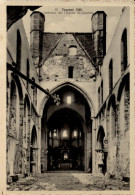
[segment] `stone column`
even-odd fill
[[[84,129],[84,171],[87,172],[87,133]]]
[[[47,170],[47,165],[48,157],[47,159],[48,155],[48,146],[47,142],[48,140],[47,135],[48,137],[48,130],[46,125],[45,132],[45,173]]]
[[[106,127],[107,131],[106,132],[106,138],[108,142],[109,144],[110,142],[110,115],[108,110],[107,109],[106,120]],[[110,171],[110,146],[108,143],[107,149],[108,153],[107,158],[107,173],[111,172]]]
[[[37,153],[38,157],[37,162],[38,160],[37,165],[37,172],[40,173],[41,173],[41,117],[39,117],[38,130],[38,149]]]
[[[41,160],[42,170],[40,171],[45,172],[47,171],[47,160],[48,150],[47,146],[48,148],[47,143],[47,132],[48,130],[46,124],[41,124],[43,125],[41,133]]]
[[[118,174],[119,175],[119,167],[121,167],[120,158],[120,106],[118,103],[116,106],[116,135],[117,139],[116,148],[116,163],[117,167],[116,168],[116,172],[117,174],[116,174],[119,178]]]
[[[96,155],[95,150],[96,134],[96,118],[93,118],[92,125],[92,173],[96,173],[96,156],[95,153]]]
[[[124,145],[126,149],[124,152],[125,156],[124,158],[125,164],[124,162],[123,172],[125,172],[125,177],[128,177],[129,179],[130,175],[130,132],[129,134],[130,126],[130,92],[127,86],[126,85],[125,90],[124,106],[124,111],[125,115],[124,113],[125,122],[125,126],[124,141]]]
[[[23,118],[24,108],[24,104],[22,100],[20,103],[20,123],[19,136],[19,140],[20,154],[20,161],[19,165],[20,169],[20,173],[23,173],[23,167],[22,163],[24,162],[22,162],[23,156],[23,151],[22,153],[23,149]]]
[[[85,147],[84,145],[85,149],[84,147],[85,152],[84,153],[85,157],[85,161],[84,168],[85,172],[91,171],[90,168],[90,162],[92,159],[92,150],[91,143],[92,145],[91,141],[92,143],[91,132],[90,130],[88,131],[86,126],[84,126],[85,130],[84,133],[85,131],[85,141],[84,139],[85,143]]]
[[[92,163],[92,136],[91,132],[88,132],[87,135],[87,171],[92,172],[92,165],[91,167]]]
[[[27,126],[28,130],[27,134],[28,132],[27,137],[27,151],[26,155],[28,156],[26,156],[27,162],[27,169],[26,167],[27,171],[25,172],[30,173],[30,153],[31,139],[31,134],[30,136],[31,132],[30,134],[31,120],[31,115],[29,111],[28,120],[28,128]]]
[[[42,129],[41,132],[41,164],[42,168],[41,166],[41,172],[45,172],[45,129]]]

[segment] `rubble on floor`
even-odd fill
[[[50,173],[38,174],[34,176],[29,176],[25,178],[21,178],[17,181],[9,184],[8,183],[7,190],[14,191],[54,191],[61,190],[66,191],[64,190],[88,191],[92,191],[111,190],[129,190],[129,181],[121,181],[113,178],[109,179],[103,176],[97,176],[87,173],[79,173],[65,172],[67,173],[61,172],[53,172],[55,173]]]

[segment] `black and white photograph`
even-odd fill
[[[9,191],[41,191],[46,193],[46,191],[73,191],[89,192],[110,191],[130,191],[130,105],[130,23],[130,6],[124,6],[119,6],[64,6],[10,5],[6,6],[6,88],[6,179],[6,183],[7,195]]]

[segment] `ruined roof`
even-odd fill
[[[93,61],[93,50],[92,37],[92,33],[49,33],[45,32],[43,35],[43,40],[42,57],[42,62],[43,64],[46,60],[54,51],[55,49],[55,55],[67,55],[68,52],[67,49],[69,47],[72,45],[74,45],[78,44],[80,48],[80,50],[86,54],[90,61],[94,64]],[[60,41],[61,43],[58,49],[56,48]],[[65,47],[66,46],[68,47]]]
[[[49,56],[55,48],[57,45],[59,41],[62,36],[62,33],[44,33],[43,37],[43,41],[42,54],[43,61],[45,61]]]

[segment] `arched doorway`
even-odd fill
[[[105,174],[107,169],[107,155],[105,151],[105,134],[104,130],[102,126],[100,126],[98,131],[97,138],[97,146],[96,153],[97,151],[96,156],[97,162],[96,160],[97,164],[97,173],[101,173]]]
[[[117,167],[116,163],[117,153],[117,124],[116,119],[117,121],[116,117],[117,113],[116,112],[116,99],[114,93],[110,98],[108,102],[107,115],[107,139],[109,144],[108,145],[108,150],[107,148],[108,153],[107,162],[107,171],[110,175],[114,176],[116,172],[116,167]]]
[[[92,129],[91,110],[89,105],[87,101],[83,95],[79,91],[72,87],[67,85],[57,89],[59,90],[54,92],[59,95],[62,103],[58,106],[55,105],[52,99],[48,99],[48,100],[44,108],[42,120],[41,143],[41,171],[44,172],[50,170],[77,170],[92,171]]]
[[[37,148],[38,150],[37,145],[37,135],[35,126],[34,125],[32,130],[31,137],[31,141],[30,156],[30,172],[32,173],[36,173],[37,171]]]
[[[21,131],[22,133],[22,127],[23,115],[22,111],[23,105],[23,96],[21,84],[19,78],[15,75],[12,74],[10,86],[10,93],[8,94],[9,110],[9,115],[7,115],[7,119],[9,120],[9,123],[7,123],[7,174],[9,175],[20,174],[22,171],[22,163],[21,158],[22,160],[22,156],[21,149],[22,151],[22,146],[21,139],[22,141],[22,136]]]

